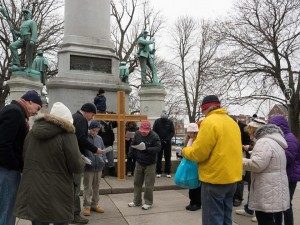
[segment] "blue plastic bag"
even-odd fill
[[[183,158],[177,168],[174,179],[176,185],[185,188],[194,189],[199,187],[201,184],[200,180],[199,182],[198,171],[198,165],[197,163],[184,158]]]

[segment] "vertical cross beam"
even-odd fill
[[[125,166],[125,113],[125,92],[121,91],[117,91],[117,111],[118,119],[117,136],[118,134],[117,149],[118,149],[117,154],[118,162],[117,166],[118,174],[118,179],[120,180],[124,180],[125,178],[125,171],[126,173]]]

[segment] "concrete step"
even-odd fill
[[[101,179],[100,184],[100,188],[99,193],[103,195],[106,194],[110,194],[129,193],[133,193],[133,182],[134,178],[132,177],[128,177],[127,176],[125,180],[119,180],[115,177],[112,177],[108,176],[106,177]],[[155,182],[154,191],[165,190],[176,190],[183,189],[177,186],[176,186],[173,180],[173,176],[172,178],[160,177],[162,178],[156,178]]]

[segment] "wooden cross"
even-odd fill
[[[94,120],[111,121],[117,121],[118,124],[117,129],[117,160],[118,158],[117,169],[118,179],[123,180],[125,179],[125,170],[126,172],[125,165],[125,123],[128,121],[132,121],[136,122],[137,121],[146,120],[148,116],[142,115],[134,115],[126,114],[125,111],[125,92],[123,91],[118,91],[117,94],[117,114],[102,114],[98,113],[94,116]]]

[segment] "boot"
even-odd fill
[[[91,208],[89,207],[84,207],[82,214],[85,216],[90,216],[91,214]]]
[[[75,217],[74,218],[72,222],[70,223],[73,224],[86,224],[90,221],[89,220],[82,217],[78,214],[77,214],[73,216]]]

